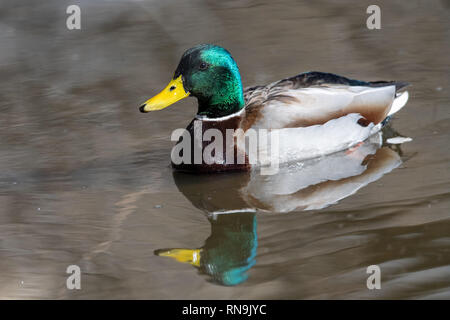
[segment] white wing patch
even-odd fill
[[[290,161],[309,159],[322,156],[349,148],[360,142],[364,141],[378,130],[374,130],[375,126],[372,123],[364,127],[356,122],[362,117],[358,114],[349,114],[349,115],[336,119],[331,120],[322,125],[316,125],[307,127],[279,129],[271,130],[270,134],[276,133],[278,136],[278,156],[279,163],[292,162]],[[271,144],[272,139],[267,139],[269,143],[265,146],[261,145],[258,146],[260,165],[268,165],[271,158],[272,151]]]
[[[299,89],[284,90],[280,94],[284,98],[278,99],[274,98],[266,101],[266,105],[261,110],[262,118],[251,127],[256,128],[276,128],[280,129],[298,123],[300,127],[302,123],[324,123],[328,120],[351,113],[365,113],[363,111],[373,114],[379,114],[386,117],[395,98],[395,86],[377,87],[351,86],[334,85],[326,87],[314,87]]]

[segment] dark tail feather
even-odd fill
[[[398,92],[409,85],[411,84],[407,82],[397,81],[372,81],[368,84],[372,87],[382,87],[391,85],[395,85],[396,89],[396,92]]]

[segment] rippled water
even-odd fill
[[[72,1],[4,1],[0,4],[0,212],[0,298],[284,298],[450,298],[449,93],[450,6],[444,1],[379,2],[382,12],[382,29],[370,31],[365,27],[367,1],[352,2],[244,1],[78,1],[82,11],[82,31],[67,31],[65,10]],[[410,101],[383,132],[383,137],[374,137],[359,148],[321,159],[286,166],[277,176],[265,177],[242,173],[202,176],[174,173],[170,167],[171,131],[186,126],[196,111],[195,99],[187,99],[164,111],[142,115],[137,109],[141,102],[165,86],[185,49],[202,42],[214,42],[229,49],[240,66],[244,85],[264,84],[308,70],[320,70],[365,80],[392,79],[410,81]],[[382,268],[382,290],[366,289],[366,267],[375,264]],[[66,290],[67,266],[74,264],[82,269],[81,290]],[[380,141],[398,135],[410,137],[414,140],[398,147]],[[198,254],[192,264],[178,262],[190,255]]]

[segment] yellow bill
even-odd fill
[[[201,253],[201,249],[171,249],[167,250],[159,250],[155,253],[159,256],[170,257],[182,263],[188,263],[194,266],[199,267],[200,265]]]
[[[187,97],[190,93],[184,89],[181,74],[178,78],[171,80],[167,86],[160,93],[148,100],[139,108],[141,112],[147,112],[159,110],[163,109],[180,100]]]

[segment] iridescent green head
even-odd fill
[[[184,53],[171,81],[167,87],[161,93],[149,100],[139,109],[144,112],[155,110],[159,110],[189,95],[197,97],[199,103],[198,114],[212,118],[222,117],[236,112],[244,107],[243,90],[239,70],[236,63],[229,52],[225,49],[219,46],[208,44],[203,44],[190,49]]]

